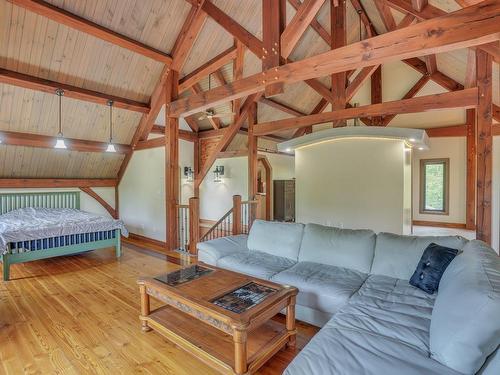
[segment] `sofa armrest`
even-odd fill
[[[197,243],[198,255],[198,260],[207,264],[216,266],[219,259],[238,252],[248,252],[247,243],[247,235],[244,234],[238,235],[218,238],[213,240]]]

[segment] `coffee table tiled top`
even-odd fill
[[[282,285],[208,265],[200,264],[154,278],[141,278],[139,282],[141,297],[141,318],[143,331],[155,330],[215,368],[224,373],[233,373],[240,374],[254,372],[285,345],[294,345],[296,333],[295,324],[295,300],[298,290],[294,287]],[[163,307],[150,311],[149,296],[166,303]],[[270,319],[283,309],[287,310],[286,324]]]

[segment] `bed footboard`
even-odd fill
[[[7,253],[2,255],[1,258],[3,266],[3,280],[8,281],[10,277],[10,265],[15,264],[61,256],[68,255],[104,248],[115,247],[116,258],[121,256],[121,232],[119,229],[115,229],[115,237],[96,241],[88,242],[65,246],[48,248],[41,250],[30,251],[18,253]]]

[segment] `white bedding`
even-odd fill
[[[0,254],[6,251],[8,242],[24,241],[54,237],[66,235],[97,232],[117,229],[121,230],[122,235],[128,236],[128,232],[123,221],[75,209],[70,209],[62,208],[58,209],[48,208],[23,208],[14,210],[0,216]]]

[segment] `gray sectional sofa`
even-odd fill
[[[314,224],[295,224],[255,221],[249,234],[221,238],[198,244],[199,261],[299,288],[296,318],[323,327],[285,370],[286,375],[313,374],[419,374],[464,374],[499,375],[500,370],[500,259],[492,248],[479,241],[469,241],[459,236],[427,237],[403,236],[386,233],[377,234],[369,230],[355,230],[326,227]],[[408,283],[425,248],[432,242],[445,246],[463,250],[447,268],[441,280],[438,293],[429,295]]]

